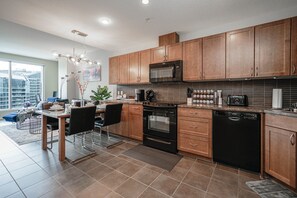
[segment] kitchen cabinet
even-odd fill
[[[254,77],[254,27],[250,27],[244,29],[228,32],[226,35],[226,78],[230,79],[233,78],[247,78]]]
[[[128,84],[129,74],[129,55],[127,54],[125,55],[123,55],[119,56],[119,84]]]
[[[129,105],[127,104],[123,104],[122,108],[121,117],[121,121],[120,123],[109,126],[109,131],[112,133],[123,136],[128,137],[129,137],[129,125],[128,121]]]
[[[131,105],[130,103],[129,108],[129,137],[134,139],[142,141],[143,139],[143,106],[141,105]]]
[[[255,27],[255,70],[256,68],[255,75],[257,77],[262,77],[283,76],[290,75],[290,31],[291,19],[286,19],[284,20],[278,21],[261,25]]]
[[[292,24],[291,29],[292,27],[291,45],[291,75],[297,75],[297,17],[293,17],[295,18],[292,18]]]
[[[203,79],[211,80],[218,79],[225,79],[225,69],[226,71],[225,64],[225,33],[215,35],[203,38]]]
[[[119,66],[118,68],[119,62],[119,58],[117,57],[113,57],[109,58],[109,84],[118,84],[119,82]]]
[[[183,80],[186,81],[192,81],[201,80],[202,78],[202,39],[194,39],[196,40],[192,40],[183,42]]]
[[[150,54],[150,50],[142,50],[144,51],[136,52],[129,54],[129,84],[144,83],[149,83],[149,74]]]
[[[297,128],[296,121],[297,123],[297,118],[288,117],[284,116],[276,115],[266,114],[265,119],[265,172],[285,183],[294,188],[296,188],[296,136]]]
[[[191,153],[210,158],[212,158],[212,111],[210,110],[195,109],[185,108],[178,108],[178,150]]]
[[[175,43],[177,44],[173,44],[159,47],[151,49],[151,63],[157,63],[169,61],[178,60],[182,60],[182,43]]]

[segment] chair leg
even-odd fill
[[[51,141],[46,143],[50,143],[50,146],[47,146],[48,149],[52,149],[53,147],[53,131],[51,126],[48,126],[49,131],[50,129],[51,135]]]
[[[96,132],[95,133],[92,129],[91,140],[92,138],[92,144],[94,144],[100,146],[102,146],[100,144],[96,142],[94,137]],[[99,138],[101,141],[101,130],[102,130],[100,126],[99,131]]]
[[[107,133],[107,137],[109,141],[110,138],[109,133],[109,126],[105,127],[107,128],[107,132],[106,130]]]
[[[85,132],[84,131],[82,138],[82,143],[81,141],[82,147],[83,148],[89,151],[94,152],[96,151],[90,148],[85,145],[85,138],[87,133]],[[93,133],[93,130],[90,132]],[[92,142],[93,144],[93,139]]]

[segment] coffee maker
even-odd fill
[[[144,91],[143,89],[135,89],[135,101],[144,101],[145,100]]]

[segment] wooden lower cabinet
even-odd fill
[[[212,110],[205,110],[185,108],[178,108],[178,150],[187,152],[195,154],[209,158],[212,158]]]
[[[281,116],[266,114],[265,119],[265,172],[285,183],[294,188],[296,188],[296,136],[297,120],[296,118]]]
[[[143,139],[143,106],[141,105],[129,105],[129,137],[134,139],[142,141]]]
[[[117,124],[110,126],[109,129],[110,132],[115,134],[127,137],[129,136],[129,126],[128,121],[130,120],[128,119],[129,107],[128,109],[129,105],[127,104],[123,104],[122,108],[121,117],[121,122]]]

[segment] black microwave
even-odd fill
[[[179,61],[173,61],[160,63],[150,64],[149,67],[149,78],[151,83],[164,82],[178,82],[182,81],[182,70],[183,72],[182,60],[177,60]]]

